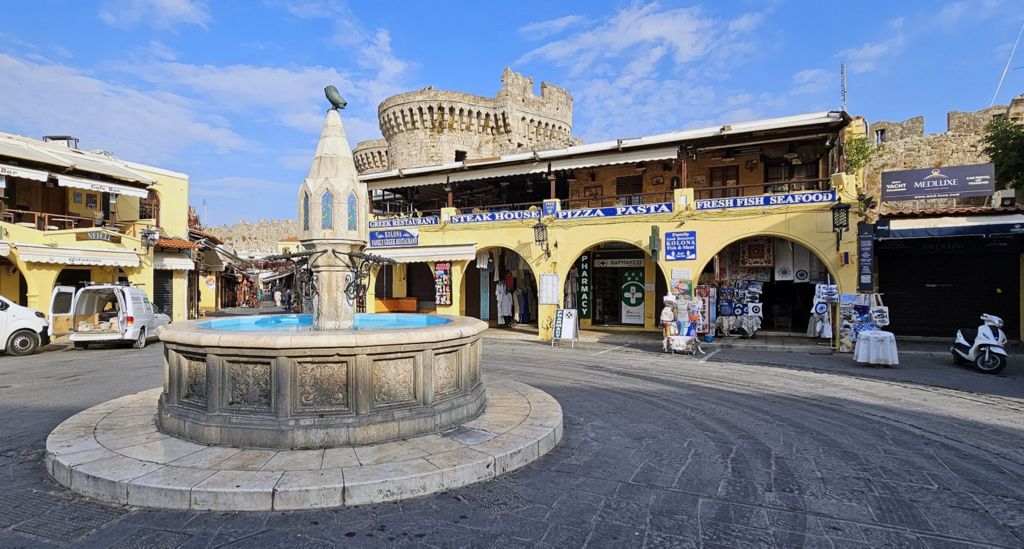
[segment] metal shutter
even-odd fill
[[[159,311],[173,318],[173,271],[163,270],[156,270],[154,273],[154,283],[153,302]]]

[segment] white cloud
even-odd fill
[[[847,64],[852,74],[858,74],[875,70],[882,59],[894,56],[902,52],[905,40],[903,27],[904,23],[904,18],[898,18],[888,22],[887,26],[890,37],[881,41],[867,43],[860,47],[842,50],[836,55]]]
[[[232,130],[215,114],[205,112],[203,105],[176,94],[163,91],[146,91],[118,82],[105,81],[75,67],[48,61],[35,62],[0,53],[0,72],[6,76],[0,80],[0,127],[35,137],[49,133],[65,133],[78,136],[86,149],[100,148],[112,151],[120,157],[138,161],[159,163],[192,146],[201,146],[221,154],[253,146]]]
[[[119,28],[130,29],[142,24],[164,30],[172,30],[179,25],[196,25],[206,30],[212,19],[204,1],[199,0],[108,0],[98,13],[99,18],[106,24]]]
[[[576,26],[585,22],[587,19],[580,15],[567,15],[562,17],[531,23],[523,26],[518,29],[519,33],[529,39],[536,40],[542,39],[562,32],[571,27]]]
[[[803,69],[792,76],[793,87],[790,91],[794,94],[813,94],[820,93],[831,88],[839,87],[834,73],[823,69]]]
[[[748,93],[741,89],[729,89],[725,84],[740,64],[756,54],[756,46],[750,42],[764,21],[763,13],[740,14],[731,19],[716,18],[697,8],[664,8],[656,3],[633,3],[600,20],[579,25],[568,35],[543,43],[519,57],[518,64],[545,62],[568,68],[568,77],[561,83],[575,95],[575,115],[574,133],[587,141],[642,135],[689,126],[696,116],[714,119],[716,123],[747,118],[765,109],[774,112],[778,100],[767,96]]]

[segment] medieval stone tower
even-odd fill
[[[534,80],[506,67],[502,76],[502,87],[493,99],[459,92],[438,90],[431,87],[390,97],[381,103],[378,110],[379,123],[384,139],[359,142],[354,150],[355,164],[360,174],[446,163],[458,160],[493,157],[519,151],[559,148],[578,143],[571,135],[573,103],[571,95],[563,88],[542,81],[539,96],[533,93]]]

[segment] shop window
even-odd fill
[[[616,177],[616,194],[619,200],[625,205],[642,204],[643,180],[643,175],[638,175],[634,176]]]
[[[302,223],[304,232],[309,230],[309,194],[304,191],[302,202]]]
[[[348,197],[347,202],[347,213],[348,217],[347,222],[347,227],[349,231],[353,231],[357,230],[359,220],[358,219],[358,201],[355,193],[351,192]]]
[[[466,160],[467,156],[467,152],[462,150],[456,150],[455,152],[455,156],[454,158],[455,162],[462,162]]]
[[[321,225],[322,229],[333,229],[333,223],[334,199],[333,194],[329,191],[325,191],[322,196],[321,207]]]
[[[738,189],[727,187],[736,187],[739,182],[739,165],[730,165],[710,168],[709,175],[712,198],[721,198],[738,196]]]

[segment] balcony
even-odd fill
[[[4,209],[1,221],[27,228],[42,231],[53,231],[102,227],[120,232],[124,232],[133,223],[107,221],[101,218],[86,217],[69,214],[60,214],[13,209]]]
[[[792,180],[765,182],[752,184],[694,188],[694,195],[696,200],[742,197],[775,194],[782,194],[807,191],[826,191],[831,189],[831,183],[829,179],[798,179]]]

